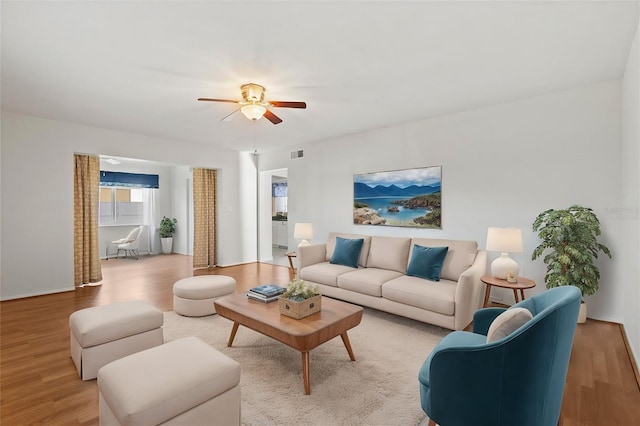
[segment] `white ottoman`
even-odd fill
[[[173,287],[174,299],[174,311],[178,314],[191,317],[205,316],[215,314],[214,300],[222,296],[234,293],[236,288],[236,281],[231,277],[220,275],[202,275],[182,279],[176,282]]]
[[[72,313],[69,318],[71,356],[81,379],[88,380],[96,378],[99,369],[110,362],[128,355],[163,344],[163,314],[159,309],[143,301],[136,300],[83,309]]]
[[[240,425],[240,364],[195,337],[187,337],[119,359],[101,368],[98,374],[99,404],[99,422],[101,426],[114,425]]]

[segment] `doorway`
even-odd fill
[[[288,259],[284,253],[289,252],[290,228],[288,218],[288,169],[278,169],[260,172],[259,197],[259,209],[260,233],[259,237],[260,251],[259,262],[288,266]]]
[[[178,231],[174,237],[172,252],[191,256],[193,252],[193,196],[191,168],[185,165],[171,164],[138,159],[101,155],[100,169],[106,171],[157,175],[160,183],[154,198],[154,213],[150,215],[144,214],[144,204],[148,204],[149,200],[128,198],[122,208],[132,210],[135,206],[139,211],[140,215],[121,223],[105,221],[101,218],[99,226],[99,241],[101,258],[106,258],[111,242],[127,235],[130,230],[137,226],[144,225],[139,251],[142,254],[157,254],[161,253],[159,238],[157,232],[161,218],[165,216],[178,219],[177,225]],[[142,206],[136,207],[134,201],[140,201]],[[123,192],[129,193],[131,189],[125,188]],[[101,215],[103,209],[101,204]]]

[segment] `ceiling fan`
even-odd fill
[[[306,103],[297,101],[264,101],[265,88],[257,84],[249,83],[241,86],[241,91],[243,100],[216,99],[212,98],[198,98],[198,101],[220,102],[235,103],[241,106],[239,109],[224,117],[221,121],[225,121],[239,110],[250,120],[256,121],[263,116],[273,124],[279,124],[283,120],[267,109],[268,107],[285,108],[295,108],[306,109]]]

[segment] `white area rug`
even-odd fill
[[[418,370],[433,348],[449,330],[366,308],[361,324],[348,332],[356,360],[351,362],[340,336],[310,351],[310,371],[311,395],[304,395],[300,352],[244,327],[240,327],[231,348],[226,346],[233,323],[217,315],[199,318],[182,317],[172,312],[164,312],[164,334],[166,342],[188,336],[196,336],[241,364],[242,423],[246,426],[263,425],[417,425],[424,421],[425,415],[420,406],[418,376]]]

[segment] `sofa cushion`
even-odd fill
[[[407,263],[409,255],[409,251],[411,240],[410,238],[404,238],[386,237],[372,236],[367,263],[367,268],[376,268],[400,272],[404,274],[407,270]]]
[[[337,277],[345,273],[355,271],[351,268],[346,266],[330,264],[328,261],[321,263],[310,265],[300,269],[299,274],[301,279],[303,280],[330,286],[337,287]]]
[[[360,256],[364,239],[360,238],[356,239],[347,239],[340,237],[336,237],[336,243],[333,254],[330,259],[330,263],[357,268],[358,266],[358,260]]]
[[[382,269],[372,268],[365,268],[339,275],[337,281],[338,287],[348,290],[377,297],[382,297],[382,285],[389,280],[402,276],[399,272]]]
[[[446,315],[454,315],[455,311],[455,295],[457,286],[457,282],[444,279],[437,283],[432,282],[424,279],[405,275],[389,281],[383,284],[382,289],[382,297],[390,300]]]
[[[441,278],[454,281],[458,281],[460,275],[472,265],[477,254],[477,241],[450,240],[442,239],[412,238],[412,251],[413,245],[417,244],[426,247],[448,247],[448,252],[445,258],[441,272]]]
[[[336,237],[339,237],[349,239],[358,239],[362,238],[364,240],[359,260],[357,265],[364,267],[366,266],[370,247],[371,236],[361,235],[357,234],[339,233],[330,233],[327,240],[326,249],[326,261],[330,261],[334,251],[336,243]]]
[[[411,259],[407,271],[407,275],[422,278],[433,281],[440,281],[441,272],[442,266],[448,250],[448,247],[425,247],[415,244],[413,248]]]
[[[494,319],[489,328],[487,333],[486,342],[489,343],[499,340],[509,335],[533,318],[532,314],[528,309],[520,307],[515,307],[506,310]]]

